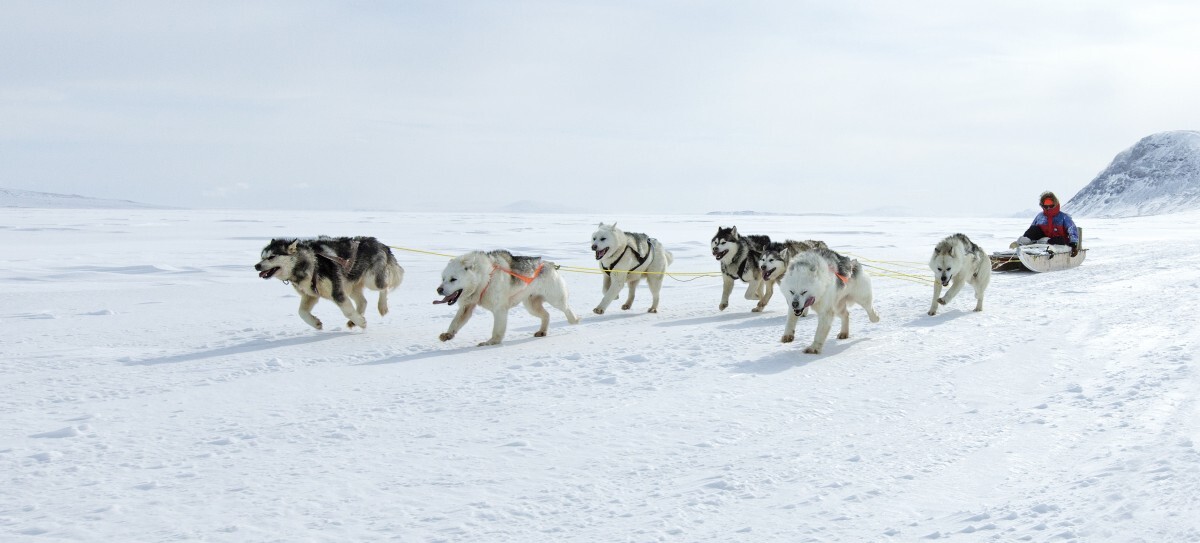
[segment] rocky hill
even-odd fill
[[[1147,136],[1128,149],[1117,155],[1109,166],[1064,205],[1064,209],[1073,215],[1105,217],[1123,217],[1153,215],[1200,209],[1200,131],[1170,131]]]

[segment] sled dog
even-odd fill
[[[973,287],[977,304],[974,311],[982,311],[985,291],[990,281],[991,269],[991,261],[987,253],[963,234],[957,233],[945,238],[936,245],[929,265],[934,274],[933,299],[927,315],[936,316],[939,304],[945,305],[952,301],[966,282]],[[944,297],[939,297],[944,286],[950,286]]]
[[[723,279],[723,289],[719,310],[726,309],[735,281],[742,280],[748,284],[744,297],[748,300],[760,300],[763,295],[763,284],[761,270],[758,265],[758,259],[763,247],[770,243],[769,236],[762,235],[740,236],[736,226],[727,227],[720,227],[710,243],[714,258],[720,262]]]
[[[790,312],[781,341],[788,344],[794,340],[796,322],[804,309],[811,306],[817,314],[818,320],[813,343],[805,349],[805,353],[816,354],[820,353],[829,334],[835,314],[841,318],[841,327],[837,339],[849,338],[849,304],[856,303],[865,309],[871,322],[878,322],[879,318],[872,305],[873,295],[869,278],[858,261],[840,255],[826,248],[816,248],[798,254],[792,258],[780,286],[789,305]]]
[[[661,288],[667,266],[673,262],[673,255],[655,239],[641,233],[621,231],[615,224],[607,225],[601,222],[591,238],[591,249],[605,275],[603,282],[603,298],[593,312],[601,315],[618,296],[623,286],[628,285],[628,297],[621,307],[625,311],[631,308],[638,283],[645,278],[653,297],[648,313],[657,313]]]
[[[500,344],[506,332],[508,310],[522,303],[527,311],[541,320],[540,328],[533,336],[542,337],[546,335],[549,322],[549,314],[543,306],[543,301],[563,312],[569,323],[576,324],[580,320],[569,307],[567,288],[554,263],[535,256],[515,256],[503,249],[489,252],[474,251],[452,259],[442,272],[442,281],[436,292],[444,297],[434,304],[460,305],[446,333],[440,334],[439,339],[444,342],[452,339],[471,317],[476,306],[490,310],[494,315],[493,330],[490,339],[479,346]]]
[[[388,314],[387,296],[389,291],[399,287],[405,271],[397,262],[389,248],[373,237],[330,237],[322,236],[315,239],[272,239],[262,251],[260,262],[254,266],[262,279],[277,278],[291,285],[301,297],[299,315],[306,323],[319,330],[323,327],[322,322],[310,312],[321,297],[335,302],[348,319],[347,326],[365,328],[367,323],[364,314],[367,301],[363,293],[365,287],[379,292],[377,307],[380,316]]]
[[[828,248],[823,241],[810,240],[802,241],[786,240],[782,242],[771,242],[765,246],[757,261],[765,284],[765,294],[752,311],[759,312],[766,307],[773,295],[775,286],[779,284],[786,271],[788,263],[792,257],[801,252],[818,247]],[[807,307],[801,316],[807,315]]]

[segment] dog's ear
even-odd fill
[[[293,255],[297,253],[299,240],[295,240],[288,246],[287,250],[289,255]]]
[[[736,226],[732,226],[730,230],[730,236],[734,238],[736,238],[738,235]]]

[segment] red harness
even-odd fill
[[[498,270],[502,271],[524,282],[526,286],[527,286],[539,276],[544,267],[544,263],[540,263],[532,277],[521,275],[513,271],[494,264],[489,276],[488,282],[480,293],[480,301],[482,302],[484,296],[490,284],[495,272]]]

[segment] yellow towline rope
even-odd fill
[[[879,266],[868,264],[862,266],[881,271],[875,277],[890,278],[931,285],[933,280],[923,276],[905,273]],[[625,273],[649,275],[654,274],[665,275],[681,282],[686,282],[705,277],[719,277],[724,275],[720,272],[664,272],[642,271],[630,271]],[[589,267],[559,265],[559,269],[571,272],[598,275],[607,273],[602,270]],[[457,256],[442,253],[398,246],[388,245],[390,248],[402,251],[435,256],[451,259]],[[904,262],[878,261],[855,256],[862,261],[901,264]],[[678,279],[678,277],[690,277],[690,279]]]

